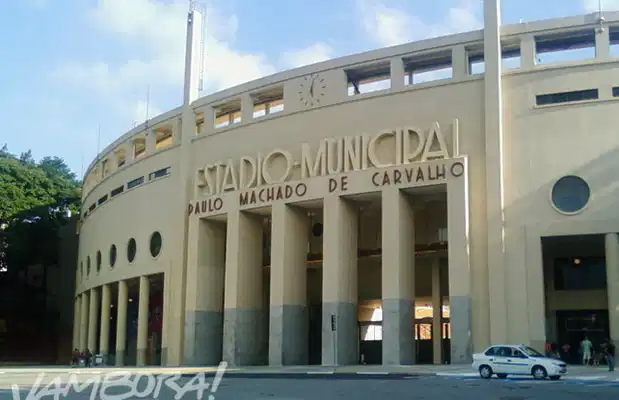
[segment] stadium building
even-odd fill
[[[577,344],[586,333],[595,343],[607,337],[619,341],[619,151],[619,85],[614,45],[619,41],[619,13],[601,13],[501,26],[498,0],[484,1],[484,29],[376,50],[282,72],[200,98],[202,11],[189,11],[184,104],[136,127],[105,148],[89,166],[84,180],[75,302],[74,346],[106,355],[110,364],[214,365],[223,360],[233,365],[308,365],[464,363],[490,343],[524,343],[543,351],[547,342]]]

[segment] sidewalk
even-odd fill
[[[245,377],[294,376],[322,375],[343,376],[347,375],[406,376],[440,376],[463,377],[475,377],[479,375],[472,368],[469,364],[463,365],[424,365],[402,366],[360,365],[331,367],[327,366],[295,366],[273,367],[266,366],[248,367],[228,367],[224,373],[228,376],[236,375]],[[217,368],[213,366],[197,367],[161,367],[157,366],[141,367],[130,366],[120,367],[106,367],[76,368],[60,366],[34,366],[32,367],[0,367],[0,374],[5,377],[12,374],[26,375],[43,373],[50,374],[77,374],[81,375],[115,373],[171,374],[194,375],[201,372],[211,375],[216,374]],[[584,379],[619,379],[619,372],[610,372],[604,367],[569,366],[567,378]]]

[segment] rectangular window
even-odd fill
[[[545,105],[566,103],[590,100],[595,100],[599,98],[598,89],[590,89],[586,90],[575,91],[545,94],[536,96],[536,105]]]
[[[619,87],[613,87],[612,89],[612,93],[613,97],[619,97]]]
[[[173,138],[173,134],[171,129],[167,129],[169,130],[163,130],[157,131],[155,132],[156,138],[155,148],[160,149],[168,146],[172,144]]]
[[[144,183],[144,176],[140,177],[128,182],[127,185],[127,189],[131,189],[131,188],[135,187]]]
[[[241,104],[240,100],[235,100],[228,103],[218,106],[214,108],[215,114],[215,119],[214,124],[215,128],[221,128],[233,125],[241,122]]]
[[[111,197],[114,197],[120,194],[124,191],[124,185],[116,188],[111,191]]]
[[[100,205],[107,201],[108,200],[108,196],[107,194],[103,196],[98,200],[98,205]]]
[[[96,207],[96,203],[94,203],[89,207],[89,211],[92,212]]]
[[[600,290],[606,288],[606,266],[604,257],[585,257],[581,258],[565,258],[555,259],[554,266],[554,286],[556,290]]]
[[[169,175],[170,166],[165,168],[161,169],[153,172],[149,174],[149,180],[151,180],[163,177]]]
[[[451,51],[439,52],[422,56],[407,58],[403,59],[404,68],[406,73],[405,78],[405,85],[411,85],[446,79],[451,79],[453,76]]]
[[[390,62],[383,62],[346,70],[348,91],[348,95],[351,96],[383,90],[387,90],[391,88],[391,79]]]

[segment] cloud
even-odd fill
[[[379,1],[367,0],[357,0],[357,8],[361,16],[362,26],[368,37],[381,47],[391,46],[423,39],[468,31],[482,28],[482,22],[478,15],[479,11],[479,2],[472,0],[461,0],[457,6],[449,8],[443,20],[432,23],[425,22],[419,17],[397,8],[387,6]]]
[[[619,10],[619,0],[602,0],[602,11],[614,11]],[[598,0],[584,0],[583,4],[584,8],[587,13],[595,12],[599,12],[599,4]]]
[[[58,66],[51,75],[57,81],[70,84],[76,89],[95,92],[95,96],[107,98],[112,109],[120,112],[119,116],[126,120],[142,120],[145,113],[143,102],[146,87],[150,86],[155,93],[176,93],[177,102],[170,104],[169,95],[163,102],[161,96],[152,96],[149,115],[154,116],[161,105],[166,100],[165,108],[177,105],[181,100],[184,69],[184,59],[188,2],[184,0],[99,0],[96,7],[90,10],[86,16],[85,22],[97,31],[98,36],[111,40],[114,46],[121,46],[134,56],[115,63],[107,60],[92,60],[88,63],[71,61]],[[235,15],[223,16],[215,8],[209,8],[207,22],[209,27],[206,39],[205,70],[205,92],[213,92],[274,73],[277,69],[261,54],[236,51],[231,45],[239,25]]]
[[[294,51],[284,52],[281,57],[280,62],[285,68],[295,68],[327,60],[333,58],[333,51],[332,47],[324,43],[316,43],[308,47]]]

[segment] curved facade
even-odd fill
[[[619,92],[616,73],[619,62],[610,52],[619,28],[619,14],[589,15],[499,27],[496,2],[485,2],[485,30],[438,38],[354,55],[284,72],[197,99],[194,47],[202,19],[198,12],[189,13],[185,104],[133,129],[106,148],[90,166],[85,177],[77,275],[75,346],[115,357],[115,363],[204,365],[226,360],[233,365],[343,364],[370,363],[469,362],[472,352],[493,343],[526,343],[543,351],[546,341],[561,341],[561,322],[570,310],[596,310],[607,317],[606,333],[619,340],[619,239],[619,204],[616,200]],[[596,257],[603,259],[605,287],[558,287],[558,259],[587,264]],[[537,61],[547,51],[593,46],[591,59],[542,65]],[[571,244],[562,242],[586,234]]]

